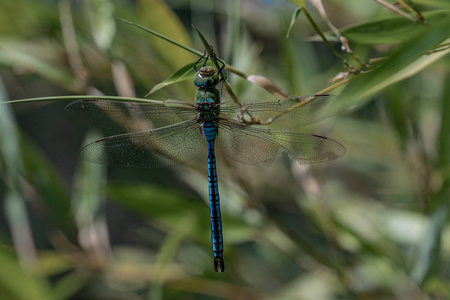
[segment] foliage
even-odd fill
[[[0,2],[0,96],[2,100],[25,99],[26,103],[0,104],[1,243],[0,299],[449,299],[450,232],[447,219],[450,195],[450,124],[449,83],[450,7],[447,0],[398,1],[393,8],[378,1],[327,1],[325,7],[318,1],[257,1],[198,1],[126,0],[58,1],[17,0]],[[218,165],[224,228],[226,273],[215,274],[212,267],[205,158],[173,169],[145,170],[106,168],[76,160],[81,145],[109,133],[88,132],[88,127],[63,115],[63,107],[70,99],[92,95],[120,96],[122,101],[141,98],[153,88],[151,98],[192,101],[195,90],[190,80],[192,64],[205,47],[192,23],[227,64],[228,77],[227,98],[264,99],[293,94],[333,93],[339,96],[333,106],[339,116],[306,130],[327,135],[347,146],[347,156],[327,164],[300,166],[283,157],[270,168],[242,165],[219,156]]]

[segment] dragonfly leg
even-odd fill
[[[220,75],[221,79],[220,80],[220,98],[222,98],[222,94],[223,88],[224,83],[227,78],[226,74],[223,70],[226,64],[221,60],[218,58],[215,52],[211,47],[212,52],[212,56],[217,62],[222,64],[222,66],[220,68],[217,63],[218,70],[215,74]]]
[[[222,72],[226,64],[221,60],[218,58],[215,52],[211,46],[212,53],[211,57],[213,57],[217,62],[222,64],[222,67],[216,66],[219,67],[216,73],[217,74],[221,76],[221,80],[219,80],[223,83],[226,79],[226,73],[225,76],[223,72]]]
[[[204,53],[194,64],[194,69],[197,73],[199,71],[197,67],[197,65],[206,55],[206,50],[205,48]],[[206,63],[207,59],[208,61],[208,56],[205,60],[205,61],[202,67],[204,67]]]

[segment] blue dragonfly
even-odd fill
[[[169,100],[155,103],[120,102],[109,100],[96,100],[92,99],[73,101],[64,108],[69,114],[86,122],[93,123],[105,128],[112,128],[120,124],[128,133],[107,137],[93,142],[83,147],[80,154],[81,158],[91,162],[108,165],[143,168],[156,168],[180,165],[197,157],[207,143],[207,165],[211,226],[212,247],[214,259],[214,268],[216,272],[224,272],[223,239],[215,151],[216,142],[222,153],[230,159],[246,164],[255,165],[269,165],[284,152],[300,164],[309,164],[330,161],[343,156],[346,152],[344,146],[332,139],[318,135],[268,128],[259,125],[271,123],[277,117],[295,122],[298,127],[322,120],[314,114],[333,99],[332,95],[325,94],[297,97],[267,101],[257,101],[221,102],[221,92],[225,78],[223,69],[225,64],[215,56],[203,56],[194,65],[194,83],[197,88],[195,96],[195,104],[183,103]],[[208,59],[216,61],[217,69],[206,65]],[[203,58],[204,62],[199,70],[197,66]],[[221,89],[216,88],[221,83]]]

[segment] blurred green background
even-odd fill
[[[358,63],[341,46],[314,5],[307,2],[308,15],[294,12],[304,1],[276,1],[238,0],[222,1],[144,0],[138,1],[110,0],[74,1],[0,0],[0,96],[3,101],[40,97],[61,96],[55,101],[0,105],[1,201],[0,234],[0,299],[356,299],[450,299],[450,229],[448,225],[450,164],[450,89],[449,70],[450,2],[446,0],[414,0],[414,9],[421,12],[426,22],[418,21],[416,12],[397,6],[408,18],[371,0],[325,1],[327,17],[348,41],[356,57],[371,66]],[[256,167],[236,163],[218,153],[218,168],[223,218],[226,272],[215,274],[212,264],[205,155],[183,166],[168,169],[146,170],[99,166],[78,160],[79,148],[90,141],[108,135],[63,114],[68,100],[62,96],[88,94],[142,98],[151,88],[199,57],[140,29],[118,21],[114,16],[145,26],[177,42],[203,52],[203,45],[190,24],[194,24],[214,47],[219,56],[239,71],[266,76],[291,95],[306,95],[326,91],[339,96],[333,105],[340,113],[335,117],[303,130],[335,138],[345,146],[348,154],[334,162],[304,167],[282,156],[272,167]],[[239,99],[272,99],[276,97],[229,71],[229,82]],[[175,99],[193,103],[195,89],[190,80],[176,83],[151,94],[151,99]],[[327,47],[307,16],[310,16],[340,55],[348,60],[349,68]]]

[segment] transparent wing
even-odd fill
[[[256,128],[251,126],[245,126],[238,122],[227,120],[222,120],[219,126],[218,141],[218,146],[225,155],[231,159],[243,163],[253,165],[270,165],[280,155],[285,152],[294,160],[302,164],[310,164],[328,161],[336,159],[344,155],[346,151],[343,145],[332,139],[316,135],[288,131],[269,129]]]
[[[159,103],[148,103],[122,102],[110,100],[91,100],[80,100],[69,103],[65,108],[66,112],[73,117],[97,126],[108,129],[114,129],[118,126],[130,132],[144,131],[165,126],[194,118],[196,112],[193,105],[170,101],[162,101]]]
[[[203,148],[205,143],[199,131],[199,124],[194,120],[190,120],[170,126],[164,127],[149,131],[132,133],[113,136],[101,139],[91,143],[82,148],[80,155],[85,160],[96,163],[108,165],[144,168],[158,168],[179,165],[191,160],[198,156]]]
[[[262,101],[239,101],[240,106],[234,102],[221,103],[221,113],[235,120],[240,121],[252,122],[258,120],[262,122],[272,121],[279,119],[290,121],[290,126],[299,127],[318,122],[331,116],[335,113],[326,110],[327,104],[336,99],[336,96],[324,94],[322,95],[296,96],[289,98],[276,100]]]

